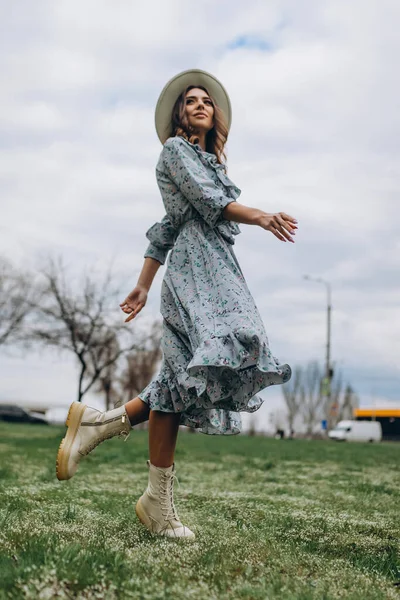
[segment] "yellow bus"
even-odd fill
[[[395,440],[400,441],[400,409],[393,409],[385,408],[387,409],[375,408],[358,408],[354,410],[354,416],[355,420],[375,420],[380,422],[382,427],[382,440]]]

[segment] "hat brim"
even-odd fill
[[[172,135],[172,129],[171,124],[173,108],[177,99],[186,87],[193,85],[205,87],[222,111],[225,117],[228,130],[230,129],[232,117],[231,104],[228,94],[223,85],[212,75],[200,69],[192,69],[180,73],[173,77],[164,87],[160,95],[156,106],[155,115],[155,123],[157,134],[162,144]]]

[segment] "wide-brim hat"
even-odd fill
[[[205,87],[213,99],[222,111],[225,117],[227,127],[229,131],[231,125],[232,113],[230,100],[227,91],[219,80],[208,72],[198,69],[190,69],[182,72],[170,79],[163,89],[160,95],[156,106],[155,115],[155,123],[157,134],[162,144],[172,135],[172,129],[171,125],[173,108],[178,97],[189,85]]]

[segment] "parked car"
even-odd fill
[[[41,414],[27,411],[21,407],[16,405],[0,404],[0,419],[9,422],[19,422],[41,424],[49,424],[45,416]]]
[[[352,441],[369,442],[382,441],[382,429],[381,424],[377,421],[367,421],[345,420],[339,422],[333,430],[329,431],[328,435],[330,439],[340,441]]]

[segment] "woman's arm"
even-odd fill
[[[227,220],[248,224],[254,224],[272,232],[281,241],[294,241],[291,237],[295,232],[297,220],[284,213],[272,214],[242,205],[225,194],[210,177],[206,170],[199,160],[196,152],[185,143],[179,136],[170,138],[164,145],[162,153],[162,161],[170,178],[186,198],[201,215],[210,227],[215,227],[221,215]]]
[[[137,285],[127,297],[120,305],[122,310],[129,315],[125,321],[126,322],[130,321],[139,313],[146,303],[148,294],[155,276],[161,264],[158,260],[149,257],[145,258],[143,266],[138,279]]]
[[[223,217],[228,220],[244,224],[257,225],[271,232],[279,239],[286,242],[286,240],[293,242],[291,235],[294,235],[297,228],[297,220],[283,212],[274,214],[265,212],[259,209],[251,208],[241,204],[236,201],[228,204],[223,211]]]
[[[145,305],[147,301],[147,296],[155,276],[159,268],[165,261],[169,250],[173,247],[177,233],[173,226],[169,217],[165,215],[160,222],[156,222],[146,233],[146,237],[151,241],[146,250],[144,263],[136,286],[123,302],[120,305],[121,309],[129,315],[125,322],[129,321],[135,317]]]
[[[137,283],[137,287],[141,287],[148,292],[150,289],[155,276],[158,270],[162,263],[157,260],[150,257],[146,257],[141,271]]]

